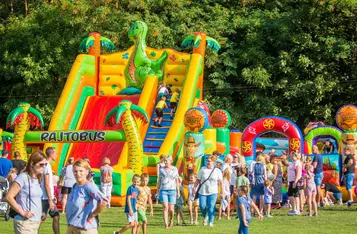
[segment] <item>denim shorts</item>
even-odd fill
[[[346,189],[348,189],[346,190],[352,189],[353,183],[355,176],[355,174],[353,173],[347,173],[349,174],[345,174]]]
[[[138,221],[138,212],[137,212],[133,213],[133,214],[131,217],[129,213],[126,213],[127,218],[128,222],[128,223],[132,223],[133,222]]]
[[[176,190],[160,190],[160,197],[159,199],[161,203],[176,204]]]
[[[343,199],[342,198],[342,193],[333,193],[334,198],[337,200]]]
[[[321,173],[319,173],[315,174],[315,175],[314,179],[316,186],[321,186],[324,175],[322,171]]]

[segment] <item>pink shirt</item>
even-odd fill
[[[296,177],[296,167],[302,168],[302,164],[300,160],[296,160],[296,161],[291,163],[288,168],[288,182],[290,182],[295,181]],[[300,179],[299,177],[298,179]]]

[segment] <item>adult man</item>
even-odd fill
[[[60,234],[60,230],[59,223],[60,215],[56,207],[55,202],[54,190],[53,179],[53,174],[52,169],[50,163],[55,160],[57,156],[55,148],[51,147],[48,147],[45,152],[47,157],[47,164],[43,174],[41,185],[43,191],[42,202],[42,208],[43,212],[42,216],[42,220],[43,222],[46,218],[47,214],[48,214],[53,218],[52,227],[54,234]]]
[[[312,164],[314,168],[314,172],[315,176],[314,178],[317,190],[317,204],[319,207],[321,203],[322,205],[322,200],[323,196],[321,188],[321,184],[324,176],[323,171],[323,162],[322,157],[319,153],[319,150],[317,146],[313,144],[312,151],[314,155],[313,163]]]
[[[9,172],[13,165],[11,161],[8,159],[7,158],[9,153],[5,148],[2,152],[2,157],[0,159],[0,176],[5,178],[7,177]]]
[[[347,202],[347,204],[354,201],[353,200],[352,189],[353,183],[355,176],[354,170],[355,166],[355,161],[350,149],[346,147],[345,151],[345,155],[346,157],[343,164],[343,168],[342,170],[344,173],[345,182],[346,190],[348,191],[349,199]]]
[[[13,167],[17,169],[17,174],[20,174],[25,167],[26,166],[26,162],[25,161],[20,159],[20,154],[17,150],[14,154],[14,160],[12,160]]]

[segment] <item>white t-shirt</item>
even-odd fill
[[[228,181],[224,179],[223,181],[224,195],[226,196],[230,196],[230,181]]]
[[[159,93],[165,94],[169,94],[168,89],[166,87],[162,87],[159,89]]]
[[[178,171],[176,167],[172,166],[171,168],[163,167],[160,168],[159,173],[159,178],[161,179],[160,190],[176,190],[176,180],[179,176]]]
[[[195,200],[195,194],[193,192],[194,184],[190,184],[189,183],[188,188],[189,193],[188,200],[193,201]],[[198,185],[196,188],[197,190]]]
[[[292,162],[289,166],[287,170],[288,172],[288,182],[290,182],[295,181],[296,175],[296,167],[298,167],[302,168],[302,164],[300,160],[295,160],[297,161]],[[299,177],[298,179],[300,179]]]
[[[202,185],[199,191],[199,194],[204,195],[218,194],[218,181],[222,181],[223,177],[222,176],[222,172],[217,168],[215,168],[214,171],[211,176],[210,179],[203,184]],[[213,169],[210,169],[206,167],[202,167],[199,172],[198,179],[202,184],[208,177]]]
[[[64,187],[72,188],[75,182],[76,182],[75,179],[73,172],[73,165],[70,165],[66,166],[65,172],[64,170],[63,173],[65,173],[64,183]]]
[[[228,168],[229,168],[231,176],[230,186],[231,185],[235,185],[235,180],[236,176],[234,171],[232,167],[234,165],[223,164],[222,169],[222,175],[227,167]]]
[[[41,185],[43,193],[42,198],[42,200],[47,200],[49,199],[47,195],[44,183],[44,176],[48,174],[49,176],[49,180],[51,192],[51,199],[54,199],[54,193],[53,176],[53,172],[50,163],[47,162],[47,166],[45,167],[44,172],[42,178]]]

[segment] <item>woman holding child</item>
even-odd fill
[[[174,210],[174,206],[176,203],[176,198],[180,198],[179,182],[179,178],[178,169],[172,165],[172,156],[164,156],[164,162],[165,166],[160,168],[159,172],[158,191],[160,191],[159,199],[163,206],[163,214],[164,218],[165,228],[173,227]],[[167,221],[170,220],[170,222]]]

